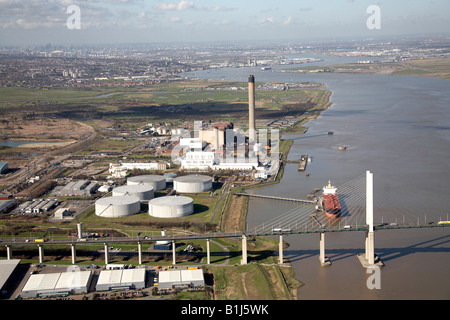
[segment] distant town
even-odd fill
[[[227,43],[207,44],[163,44],[119,46],[84,47],[62,46],[49,44],[40,47],[24,48],[13,48],[5,47],[0,49],[0,87],[21,87],[34,88],[67,87],[89,88],[113,86],[121,86],[126,87],[158,83],[182,78],[182,74],[191,71],[220,68],[235,68],[251,66],[259,66],[265,70],[270,70],[272,66],[305,64],[322,61],[320,58],[306,57],[323,54],[341,57],[367,57],[358,61],[362,64],[405,61],[411,60],[449,57],[448,46],[448,39],[438,37],[422,39],[409,38],[383,41],[378,40],[350,41],[327,43],[323,42],[300,44],[294,42],[265,44],[231,44]],[[292,57],[296,55],[307,55],[303,58]]]

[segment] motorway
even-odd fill
[[[201,239],[230,238],[240,238],[244,235],[248,237],[259,236],[296,235],[314,233],[368,231],[368,226],[357,226],[350,228],[330,229],[322,228],[307,230],[283,230],[279,232],[270,230],[256,233],[246,232],[211,233],[197,234],[187,234],[166,236],[138,237],[140,236],[133,237],[89,238],[77,239],[79,238],[63,239],[49,239],[45,242],[35,242],[27,238],[0,238],[0,245],[10,246],[23,245],[39,245],[46,244],[61,245],[84,244],[111,243],[149,243],[157,241],[175,241]],[[393,226],[388,225],[376,226],[375,225],[374,230],[388,230],[405,229],[428,228],[435,228],[450,227],[450,224],[441,224],[437,225],[433,225],[403,226],[399,225]]]

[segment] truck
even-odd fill
[[[37,243],[42,243],[47,241],[49,239],[45,238],[41,238],[43,239],[34,239],[34,242]]]

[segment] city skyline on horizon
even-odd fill
[[[381,38],[418,35],[449,35],[450,20],[446,14],[450,8],[450,2],[442,0],[421,1],[417,0],[409,1],[403,0],[374,3],[370,0],[340,0],[302,1],[286,0],[275,3],[269,1],[205,0],[156,0],[152,1],[136,0],[31,0],[27,1],[13,0],[1,0],[0,5],[0,46],[30,46],[51,43],[57,45],[96,45],[107,44],[193,42],[268,41],[280,39],[303,41],[326,39]],[[375,18],[368,8],[374,5],[379,9],[379,28],[369,29],[368,20]],[[78,18],[78,28],[68,28]],[[73,4],[80,12],[73,11]]]

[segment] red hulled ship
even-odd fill
[[[341,206],[338,197],[336,193],[337,188],[331,185],[331,183],[329,180],[327,187],[326,185],[323,189],[323,198],[322,203],[324,211],[327,217],[329,217],[336,218],[340,216],[341,212]]]

